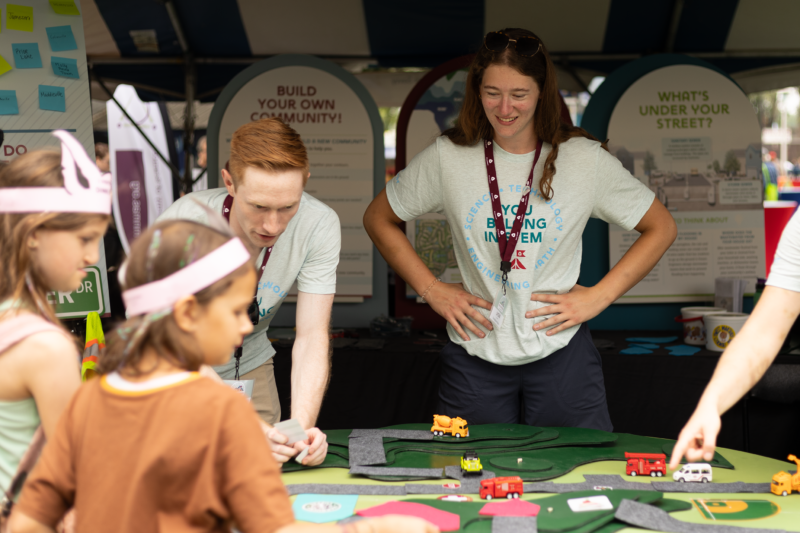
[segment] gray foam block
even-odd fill
[[[691,483],[669,482],[653,482],[652,485],[654,489],[660,492],[708,493],[770,493],[770,483],[746,483],[742,482],[726,483]]]
[[[448,478],[469,482],[480,482],[481,480],[494,478],[497,476],[493,471],[483,470],[480,475],[472,474],[463,474],[459,466],[450,465],[445,467],[445,476]]]
[[[492,533],[538,533],[537,522],[536,517],[523,517],[501,516],[495,516],[492,520]]]
[[[306,494],[325,494],[348,495],[406,495],[406,489],[401,485],[388,485],[384,484],[378,485],[346,484],[292,484],[286,486],[289,495]]]
[[[682,522],[672,517],[666,512],[653,506],[623,499],[615,514],[615,518],[631,526],[669,533],[787,533],[782,530],[757,529],[736,526],[701,524]]]
[[[385,476],[402,476],[420,478],[438,479],[443,477],[441,468],[404,468],[382,467],[358,466],[352,466],[349,471],[350,474]]]
[[[350,438],[373,437],[378,437],[393,438],[409,440],[433,441],[433,432],[422,430],[401,430],[379,429],[355,429],[350,433]]]
[[[371,436],[369,437],[350,438],[349,441],[348,453],[350,466],[378,465],[387,463],[383,443],[383,438],[379,436]]]
[[[635,490],[650,491],[659,490],[654,488],[653,484],[644,482],[635,482],[629,481],[618,475],[583,475],[587,483],[592,486],[588,490],[594,490],[594,488],[599,486],[606,487],[606,486],[616,490]]]

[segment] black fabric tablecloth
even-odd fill
[[[374,428],[410,422],[430,422],[435,411],[440,367],[439,352],[447,337],[444,331],[424,333],[415,330],[410,337],[387,339],[382,349],[358,349],[351,345],[333,350],[331,380],[317,423],[321,429]],[[720,354],[703,349],[693,356],[672,356],[663,347],[645,355],[627,355],[619,352],[630,345],[625,337],[662,337],[675,334],[671,332],[638,331],[634,332],[593,331],[592,335],[602,356],[607,399],[612,422],[616,432],[675,439],[693,411],[716,366]],[[734,406],[724,417],[718,445],[785,460],[789,453],[797,453],[800,448],[800,411],[797,404],[786,404],[750,397]],[[275,373],[284,420],[290,416],[291,343],[280,343],[276,346]],[[779,356],[775,365],[800,365],[800,356]],[[370,338],[368,330],[359,330],[361,338]],[[350,341],[335,341],[344,345]]]

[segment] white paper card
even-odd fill
[[[502,285],[493,301],[492,307],[489,318],[496,328],[501,328],[504,321],[504,314],[508,301],[507,296],[503,292]]]
[[[307,456],[309,451],[309,447],[305,447],[296,457],[295,455],[294,459],[297,463],[302,464],[303,459]]]
[[[224,383],[235,390],[244,394],[248,401],[252,399],[254,380],[223,380]]]
[[[276,424],[274,426],[280,433],[289,439],[285,445],[290,446],[297,442],[306,440],[308,436],[306,432],[295,418],[289,420],[283,421]]]
[[[599,496],[593,496],[581,498],[576,498],[567,500],[568,505],[573,512],[581,512],[603,510],[612,510],[613,506],[607,496],[603,495]]]

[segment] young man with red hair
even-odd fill
[[[276,353],[267,336],[268,327],[293,284],[297,283],[296,337],[293,348],[291,417],[298,420],[311,436],[305,444],[298,443],[293,447],[285,446],[286,438],[273,429],[268,432],[276,460],[286,462],[308,444],[309,452],[302,464],[311,465],[322,463],[327,450],[326,436],[314,427],[329,376],[329,328],[341,243],[341,232],[338,217],[333,210],[303,190],[310,175],[307,152],[298,133],[277,118],[267,118],[246,124],[237,129],[232,138],[230,160],[222,175],[225,187],[191,193],[176,201],[159,219],[191,219],[206,223],[207,215],[198,202],[225,216],[231,228],[256,258],[256,266],[261,273],[256,294],[259,317],[252,333],[245,338],[241,351],[226,364],[215,369],[223,379],[234,379],[238,369],[239,380],[254,379],[252,403],[265,423],[274,424],[280,420],[280,408],[274,376],[272,356]]]

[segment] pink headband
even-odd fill
[[[111,175],[102,173],[88,155],[81,144],[71,135],[65,131],[58,130],[51,133],[61,140],[61,161],[64,187],[36,187],[0,188],[0,213],[31,213],[46,212],[111,214]],[[81,174],[88,183],[88,188],[84,187],[77,178]]]
[[[186,267],[181,269],[165,278],[123,291],[122,296],[125,304],[128,317],[143,315],[172,308],[179,299],[192,295],[209,286],[231,273],[251,259],[249,252],[238,238],[234,238],[212,252]]]

